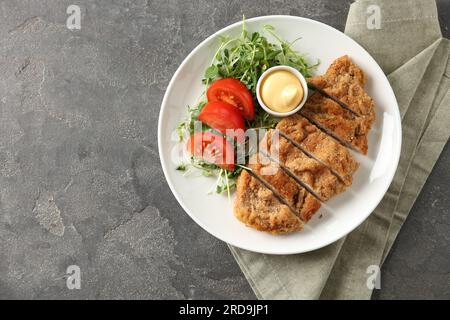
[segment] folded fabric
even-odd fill
[[[450,135],[450,65],[449,61],[450,41],[441,37],[435,0],[373,0],[369,1],[357,1],[350,6],[345,32],[363,46],[376,60],[386,73],[397,97],[402,118],[403,142],[399,167],[392,184],[381,203],[365,222],[345,238],[325,248],[310,253],[288,256],[272,256],[250,252],[230,246],[232,252],[258,298],[265,299],[369,299],[373,291],[367,285],[367,268],[372,265],[381,266],[400,230]],[[372,6],[378,6],[381,20],[380,28],[371,29],[367,27],[367,16],[377,8]],[[404,36],[413,33],[415,38]]]

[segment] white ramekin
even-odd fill
[[[281,65],[283,66],[276,66],[268,69],[263,73],[259,79],[257,84],[256,91],[257,99],[261,107],[267,112],[272,115],[279,117],[284,117],[292,115],[296,113],[303,107],[307,100],[308,96],[308,88],[306,80],[302,74],[297,70],[289,66]],[[261,96],[260,88],[261,90],[261,85],[265,78],[271,73],[275,71],[279,71],[280,70],[288,71],[293,74],[299,79],[304,91],[303,99],[297,107],[290,111],[286,112],[278,112],[274,111],[267,106],[265,104]]]

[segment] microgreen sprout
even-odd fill
[[[265,25],[263,30],[274,38],[277,43],[269,42],[268,38],[257,31],[249,34],[244,17],[241,33],[237,38],[219,36],[220,45],[213,57],[210,66],[205,70],[203,82],[206,88],[217,79],[230,77],[238,79],[245,84],[254,97],[256,96],[256,88],[258,80],[264,71],[274,66],[287,65],[296,69],[306,77],[311,77],[311,72],[318,64],[310,65],[303,55],[293,49],[293,45],[302,38],[296,39],[290,43],[277,34],[273,26]],[[186,171],[189,165],[202,171],[203,176],[218,176],[213,188],[218,194],[225,193],[230,197],[231,192],[236,186],[236,180],[242,170],[251,170],[243,165],[236,165],[233,171],[225,170],[214,164],[207,163],[191,156],[191,163],[180,165],[177,170]],[[198,119],[198,115],[207,102],[204,93],[197,105],[188,107],[187,115],[177,128],[180,141],[184,141],[186,133],[192,135],[194,131],[194,124]],[[246,120],[246,128],[272,129],[276,126],[278,119],[267,113],[260,107],[255,98],[255,118],[251,121]],[[249,157],[254,150],[247,150],[246,157]],[[202,131],[212,130],[203,124]],[[237,145],[234,141],[236,151]]]

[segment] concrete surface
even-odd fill
[[[115,1],[1,0],[0,6],[0,298],[59,299],[114,298],[249,299],[254,295],[226,246],[203,231],[183,211],[170,192],[160,168],[157,146],[157,119],[162,96],[170,78],[184,57],[209,34],[241,18],[269,14],[292,14],[317,19],[342,30],[350,1],[278,1],[274,0],[254,1],[221,0],[217,1]],[[449,168],[450,150],[448,146],[429,180],[383,269],[381,290],[374,298],[450,298],[450,173]],[[81,31],[69,31],[65,26],[67,6],[78,4],[82,11]],[[81,267],[81,290],[67,290],[64,274],[69,264]],[[440,0],[440,12],[443,31],[449,36],[450,9],[447,0]]]

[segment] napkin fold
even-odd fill
[[[413,205],[435,164],[450,135],[450,41],[441,37],[435,0],[361,0],[352,3],[348,16],[345,33],[362,45],[375,59],[386,73],[396,95],[402,118],[403,137],[402,150],[398,170],[388,191],[380,204],[367,220],[345,238],[317,251],[297,255],[283,256],[274,256],[255,253],[229,246],[235,258],[259,299],[370,299],[373,290],[367,285],[369,265],[381,267]],[[368,28],[367,21],[370,15],[376,14],[379,7],[380,28]]]

